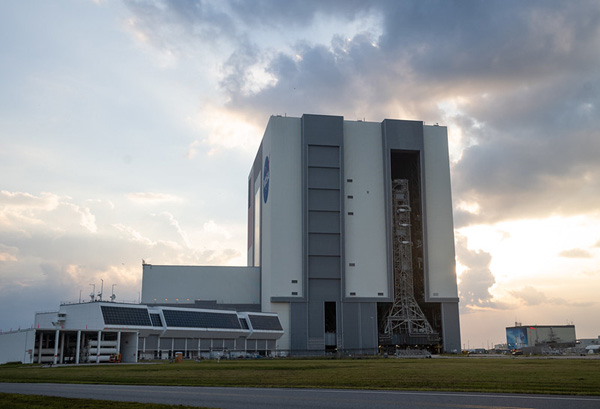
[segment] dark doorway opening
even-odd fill
[[[336,334],[337,330],[336,303],[337,302],[324,302],[324,312],[325,334],[325,349],[328,351],[335,350],[337,347],[337,338]]]

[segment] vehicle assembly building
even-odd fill
[[[24,340],[31,362],[57,361],[58,351],[71,350],[75,360],[100,361],[106,359],[103,348],[125,350],[130,359],[171,356],[176,351],[185,351],[189,358],[216,351],[256,351],[262,354],[316,355],[338,350],[352,354],[370,354],[409,346],[449,352],[461,350],[447,133],[446,127],[424,125],[421,121],[387,120],[380,122],[346,121],[342,116],[304,115],[300,118],[271,116],[248,177],[248,230],[247,267],[143,265],[141,305],[96,302],[64,305],[48,319],[36,314],[35,334]]]
[[[271,116],[248,179],[248,266],[225,272],[226,267],[144,266],[142,303],[190,303],[227,309],[242,303],[247,309],[278,313],[285,333],[277,342],[277,348],[297,354],[341,350],[361,352],[376,351],[379,346],[418,346],[447,351],[460,350],[460,338],[447,132],[445,127],[424,125],[421,121],[387,120],[380,122],[346,121],[340,116],[304,115],[300,118]]]

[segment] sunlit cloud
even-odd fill
[[[509,291],[512,296],[518,299],[526,305],[531,306],[546,304],[580,307],[589,307],[597,303],[594,302],[571,302],[559,297],[548,297],[542,292],[531,286],[527,286],[519,290]]]
[[[560,257],[571,258],[592,258],[592,254],[588,251],[584,249],[574,248],[576,249],[571,249],[562,251],[558,254]]]
[[[199,142],[195,141],[191,143],[188,152],[188,158],[193,159],[201,149],[206,155],[213,155],[224,150],[237,149],[248,152],[252,152],[257,149],[263,132],[258,123],[266,123],[267,118],[255,118],[251,119],[247,118],[242,114],[229,111],[229,110],[212,105],[206,105],[197,115],[189,120],[201,133],[205,135]]]
[[[471,310],[486,309],[506,309],[510,306],[495,298],[491,291],[496,284],[496,280],[490,269],[492,258],[490,253],[480,250],[472,250],[468,248],[467,237],[460,235],[456,235],[456,246],[457,262],[460,267],[459,280],[459,293],[461,301],[460,305],[463,312],[467,312]]]
[[[70,226],[77,226],[82,227],[93,233],[97,231],[95,217],[87,207],[71,203],[69,197],[63,197],[50,193],[43,193],[38,196],[29,193],[1,191],[0,196],[0,226],[5,229],[14,229],[29,233],[33,229],[46,227],[57,232],[63,231]]]

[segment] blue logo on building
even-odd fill
[[[263,193],[264,203],[267,203],[268,196],[269,190],[270,168],[269,162],[269,158],[270,157],[266,156],[264,165],[263,176]]]

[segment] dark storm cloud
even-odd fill
[[[264,0],[248,1],[242,0],[220,1],[192,0],[124,0],[136,18],[137,27],[159,47],[178,49],[183,44],[200,40],[206,42],[218,42],[225,39],[239,43],[237,47],[243,47],[248,44],[249,33],[271,27],[286,30],[293,28],[303,28],[312,24],[316,16],[323,13],[332,14],[350,20],[356,18],[358,13],[369,9],[369,4],[359,0],[339,0],[323,2],[318,0],[308,0],[300,2],[284,2],[276,0]]]
[[[388,116],[424,120],[429,123],[447,121],[451,135],[461,129],[466,148],[452,170],[454,199],[458,202],[478,203],[478,213],[456,212],[456,226],[555,214],[567,215],[597,211],[600,197],[600,111],[600,4],[596,1],[504,1],[438,1],[316,2],[241,1],[209,3],[188,1],[128,2],[150,37],[162,41],[169,36],[160,27],[189,34],[189,41],[217,41],[214,36],[227,38],[232,51],[229,59],[222,61],[223,77],[221,86],[228,98],[228,109],[260,118],[277,113],[299,115],[305,112],[338,114],[354,119],[380,120]],[[317,43],[307,41],[306,30],[311,30],[318,16],[336,17],[341,35],[323,39]],[[261,46],[256,36],[262,29],[275,35],[297,30],[296,40],[285,51]],[[258,63],[263,65],[276,82],[255,92],[247,92],[252,66]],[[346,37],[345,24],[361,20],[367,16],[377,17],[382,25]],[[457,101],[458,112],[445,115],[438,105],[444,101]]]
[[[411,67],[425,80],[442,81],[450,79],[469,81],[478,87],[477,81],[484,79],[488,87],[490,80],[499,82],[507,78],[520,78],[527,76],[553,75],[557,69],[576,68],[583,61],[596,60],[588,53],[580,52],[580,47],[596,43],[589,36],[598,30],[598,6],[592,2],[569,3],[557,1],[443,1],[393,2],[387,7],[381,45],[389,52],[409,58]]]
[[[297,57],[281,53],[275,56],[269,63],[268,70],[278,81],[276,86],[264,89],[256,95],[248,96],[239,92],[231,93],[230,107],[237,110],[252,111],[264,117],[264,112],[273,113],[281,113],[282,109],[299,116],[304,112],[325,112],[342,115],[354,108],[356,95],[363,95],[365,82],[357,76],[356,68],[349,64],[339,64],[340,60],[346,60],[350,63],[356,63],[353,59],[348,57],[338,46],[334,49],[321,45],[300,44],[296,46]],[[360,43],[353,44],[347,52],[351,53],[357,48],[374,48],[371,43],[361,39]]]

